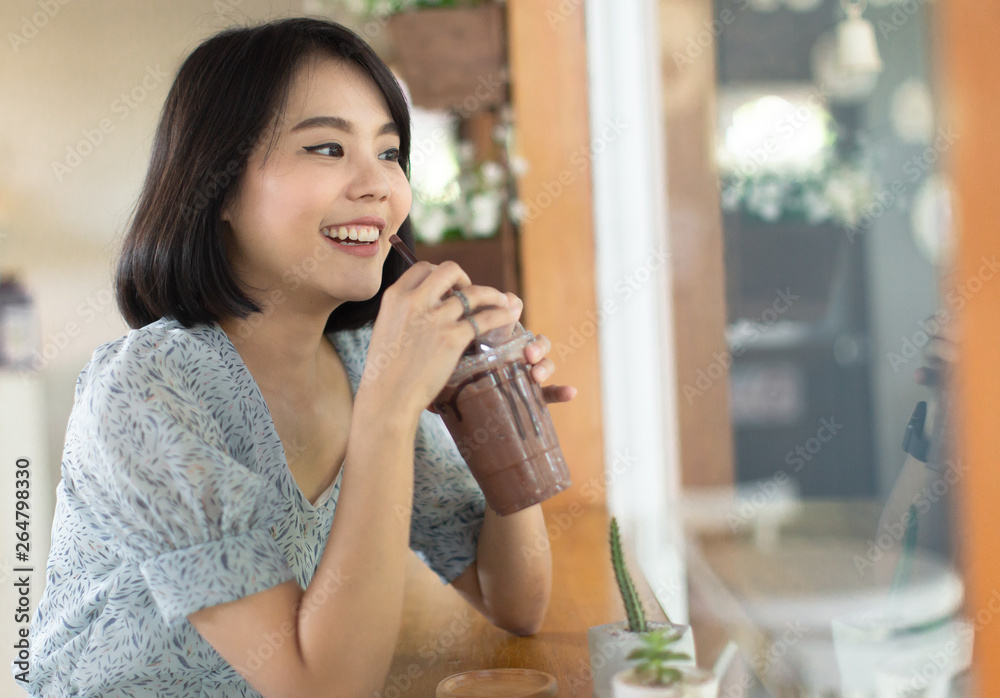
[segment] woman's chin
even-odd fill
[[[377,294],[380,287],[380,284],[371,288],[361,287],[356,287],[345,291],[342,295],[338,296],[341,302],[362,302],[370,300]]]

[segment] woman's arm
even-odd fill
[[[502,518],[488,507],[477,547],[477,559],[458,577],[452,581],[452,586],[485,617],[496,626],[521,636],[532,635],[540,629],[550,599],[552,567],[549,544],[541,506],[536,505]]]
[[[256,689],[269,698],[311,696],[369,696],[382,687],[392,657],[401,618],[413,488],[413,448],[419,414],[440,390],[473,334],[470,323],[460,321],[462,309],[458,300],[442,303],[440,299],[451,287],[461,287],[475,307],[491,304],[497,308],[476,313],[481,330],[509,324],[516,312],[496,290],[469,286],[468,278],[453,262],[437,266],[417,264],[386,292],[373,332],[365,373],[356,395],[338,505],[328,542],[314,577],[304,592],[292,581],[246,598],[199,611],[187,616],[194,626]],[[394,357],[391,362],[382,361],[382,355]]]

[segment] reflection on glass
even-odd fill
[[[765,3],[715,0],[716,16],[728,11],[735,19],[716,37],[718,76],[716,149],[724,227],[729,353],[705,367],[707,377],[724,364],[729,375],[737,480],[733,487],[686,493],[679,511],[692,625],[704,631],[699,653],[733,640],[740,650],[721,685],[720,696],[848,698],[950,698],[964,695],[978,617],[965,618],[963,581],[951,540],[952,496],[965,470],[949,449],[947,377],[955,361],[948,348],[949,322],[964,292],[939,281],[947,271],[951,224],[948,184],[938,170],[953,139],[931,99],[930,13],[916,3],[905,14],[899,2],[848,3],[872,25],[878,45],[854,46],[885,66],[858,77],[839,70],[836,28],[849,16],[840,0],[820,0],[795,7],[783,0]],[[910,413],[921,400],[929,406],[906,451],[901,448]]]

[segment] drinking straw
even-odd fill
[[[411,250],[407,246],[404,241],[395,234],[389,235],[389,240],[392,246],[403,258],[407,263],[408,266],[413,266],[418,261]]]

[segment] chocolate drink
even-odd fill
[[[487,348],[462,360],[451,378],[434,403],[486,497],[488,504],[498,515],[507,515],[547,499],[570,486],[570,477],[540,388],[529,375],[530,368],[523,357],[524,346],[534,338],[530,332],[524,331],[496,348]]]

